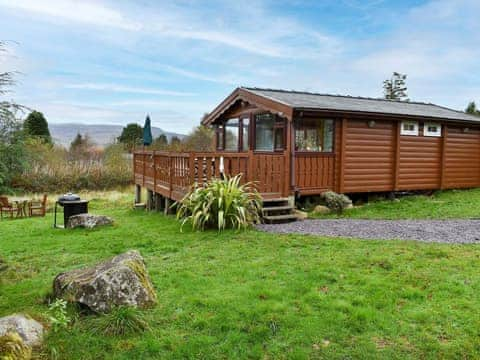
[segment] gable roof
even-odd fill
[[[480,118],[466,113],[429,103],[413,102],[403,102],[390,100],[348,96],[324,94],[273,89],[269,89],[242,87],[241,89],[253,94],[276,102],[292,108],[295,110],[322,110],[355,112],[394,115],[417,116],[422,117],[435,118],[447,120],[473,122],[480,123]]]

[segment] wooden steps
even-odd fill
[[[265,223],[273,224],[284,223],[290,222],[298,220],[297,216],[294,213],[294,207],[289,204],[289,198],[276,198],[272,199],[263,199],[263,214],[262,218]]]

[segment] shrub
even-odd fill
[[[251,183],[240,185],[241,174],[234,177],[222,179],[213,179],[204,186],[200,187],[194,186],[190,192],[180,201],[178,205],[177,218],[182,220],[182,228],[185,223],[190,222],[194,230],[203,230],[207,228],[216,228],[220,231],[228,228],[239,229],[244,229],[260,220],[261,202],[260,196]]]
[[[325,201],[327,207],[338,214],[341,214],[344,210],[345,209],[352,204],[351,200],[345,195],[336,193],[332,191],[328,191],[323,194]]]
[[[144,317],[143,313],[135,307],[118,307],[113,309],[110,313],[102,315],[95,320],[91,329],[94,332],[109,336],[121,336],[135,334],[150,330],[150,328]]]

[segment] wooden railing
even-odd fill
[[[257,188],[265,197],[288,196],[289,189],[288,184],[289,175],[285,160],[286,153],[273,153],[257,154],[251,151],[239,153],[213,152],[181,153],[144,150],[138,150],[133,153],[135,183],[171,199],[177,200],[181,199],[192,185],[196,183],[200,186],[211,179],[220,177],[221,174],[232,176],[242,173],[242,182],[253,182]]]

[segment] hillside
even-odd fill
[[[88,134],[96,145],[104,146],[113,142],[121,133],[123,126],[121,125],[113,125],[103,124],[95,125],[72,123],[56,124],[50,123],[49,127],[52,137],[56,143],[66,146],[69,146],[71,142],[78,133],[83,135]],[[152,127],[152,134],[154,138],[158,137],[161,134],[165,134],[169,140],[174,136],[182,138],[186,135],[164,131],[162,128]]]

